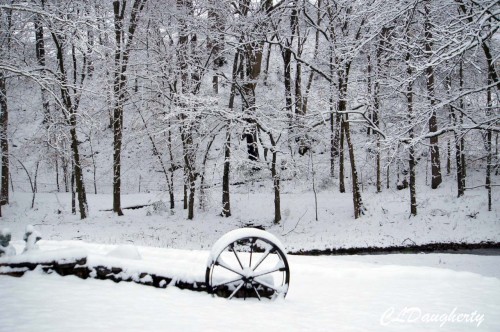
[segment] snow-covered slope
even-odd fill
[[[195,220],[186,220],[186,213],[179,201],[175,210],[154,211],[152,206],[131,210],[124,210],[126,216],[118,217],[110,211],[101,211],[112,207],[112,195],[89,195],[90,217],[83,221],[71,213],[71,196],[65,193],[36,194],[35,209],[31,209],[31,194],[14,192],[10,205],[3,208],[4,216],[0,228],[10,228],[13,240],[21,240],[27,224],[33,224],[46,240],[82,240],[105,244],[131,244],[180,249],[208,249],[225,232],[251,224],[263,226],[280,239],[288,251],[335,248],[370,247],[380,247],[422,244],[441,242],[457,242],[478,243],[484,241],[500,242],[500,211],[498,203],[490,213],[486,209],[483,189],[469,190],[463,198],[455,199],[453,188],[444,186],[436,191],[429,191],[419,199],[419,215],[410,219],[402,192],[364,193],[364,200],[368,213],[355,221],[352,216],[352,198],[350,194],[340,194],[328,189],[318,192],[318,221],[315,220],[314,197],[311,192],[290,188],[282,196],[282,211],[283,219],[280,225],[272,225],[273,208],[270,188],[254,186],[246,188],[239,187],[239,191],[232,194],[233,217],[227,218],[218,217],[220,211],[216,205],[204,211],[197,211]],[[155,193],[123,195],[122,206],[148,205],[161,200],[168,203],[168,194]],[[500,201],[499,193],[494,191],[494,200]],[[215,192],[210,198],[214,201],[219,199]]]

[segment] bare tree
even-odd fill
[[[78,195],[79,207],[80,215],[81,219],[85,219],[88,215],[88,206],[81,162],[81,156],[79,150],[79,142],[77,132],[77,112],[81,96],[81,90],[77,90],[78,85],[82,86],[86,76],[86,62],[83,63],[80,80],[77,77],[77,63],[74,44],[72,45],[71,50],[73,68],[73,82],[69,83],[68,74],[66,68],[64,56],[68,50],[64,46],[66,37],[56,27],[51,27],[51,35],[57,52],[58,76],[60,90],[62,102],[64,106],[63,115],[70,128],[71,147],[74,170],[74,177],[76,185],[76,191]],[[70,92],[68,86],[73,86],[73,93]]]
[[[121,204],[121,157],[123,134],[123,111],[126,98],[126,91],[128,79],[127,68],[134,40],[134,36],[138,26],[140,14],[147,0],[134,0],[130,11],[128,15],[128,20],[125,19],[126,13],[126,0],[114,0],[113,3],[115,43],[113,97],[114,95],[113,120],[113,211],[120,216],[123,215]]]
[[[7,99],[7,82],[4,70],[0,69],[0,136],[1,164],[1,178],[0,201],[0,206],[2,205],[9,204],[9,155],[8,132],[9,115]],[[4,28],[0,30],[0,57],[7,58],[10,56],[11,32],[12,20],[12,11],[9,9],[2,9],[0,18]]]

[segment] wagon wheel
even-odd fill
[[[240,298],[255,297],[259,299],[268,298],[285,297],[288,290],[290,275],[289,267],[286,255],[282,245],[278,239],[269,233],[258,229],[248,228],[242,228],[227,233],[214,244],[207,264],[206,277],[206,282],[209,292],[218,296],[231,299],[235,297]]]

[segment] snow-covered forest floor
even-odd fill
[[[219,192],[210,192],[209,206],[205,212],[198,211],[195,220],[186,220],[186,212],[182,208],[182,201],[176,202],[176,210],[168,210],[168,195],[161,192],[123,195],[122,206],[127,207],[141,205],[150,205],[139,209],[125,209],[125,216],[118,217],[110,211],[102,211],[112,208],[112,195],[88,195],[90,217],[83,221],[71,213],[71,195],[66,193],[36,194],[35,209],[31,209],[32,194],[13,192],[10,206],[5,206],[2,228],[8,227],[13,232],[13,239],[21,239],[26,225],[31,224],[42,233],[43,238],[49,240],[78,240],[106,244],[130,244],[181,249],[207,249],[225,232],[251,224],[263,226],[278,237],[289,251],[338,248],[402,246],[452,242],[461,243],[500,242],[500,206],[493,203],[493,211],[487,212],[486,191],[482,188],[467,191],[465,195],[457,200],[454,186],[449,180],[436,190],[423,187],[418,199],[419,213],[416,217],[410,217],[407,191],[387,190],[378,194],[369,189],[362,193],[368,213],[356,221],[352,215],[352,197],[350,193],[341,194],[332,188],[324,188],[318,192],[318,221],[315,220],[315,209],[314,194],[309,190],[284,186],[282,197],[282,222],[278,226],[272,223],[273,210],[272,189],[269,183],[237,186],[232,189],[232,218],[219,217]],[[500,192],[493,190],[493,202],[500,202]],[[151,204],[160,201],[165,202],[156,209]]]

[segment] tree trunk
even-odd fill
[[[113,90],[114,100],[112,121],[113,137],[113,211],[119,215],[117,216],[122,216],[123,214],[121,207],[121,152],[123,129],[123,112],[124,94],[120,92],[125,86],[125,81],[126,77],[122,71],[122,36],[124,27],[123,26],[123,15],[126,4],[116,0],[113,1],[115,42],[116,42],[114,58],[114,75]],[[123,5],[123,9],[119,7]]]
[[[368,49],[367,54],[367,60],[366,58],[367,64],[366,71],[367,87],[367,94],[370,101],[368,105],[369,108],[368,117],[373,122],[374,104],[375,95],[372,91],[372,72],[371,57],[370,55],[371,49]],[[371,135],[372,130],[371,126],[367,126],[367,136]]]
[[[183,209],[186,210],[188,209],[188,187],[186,183],[188,181],[187,178],[187,172],[184,167],[184,176],[183,193]]]
[[[225,37],[224,30],[225,24],[224,19],[219,12],[221,11],[215,5],[219,2],[215,0],[209,0],[209,6],[208,15],[211,35],[208,39],[207,46],[211,52],[213,58],[212,65],[214,72],[212,79],[212,85],[214,93],[217,94],[219,93],[219,79],[216,71],[226,63],[225,57],[221,54],[224,47],[224,41]]]
[[[260,40],[252,40],[250,41],[245,41],[244,47],[244,56],[246,60],[245,73],[245,81],[242,85],[242,105],[245,120],[248,124],[242,137],[246,139],[248,160],[252,161],[258,161],[260,158],[258,148],[257,125],[253,118],[254,110],[256,103],[256,99],[255,89],[261,72],[264,42]],[[262,10],[267,13],[272,5],[272,0],[264,0],[262,3]],[[248,8],[245,8],[243,14],[248,15]]]
[[[463,155],[462,138],[463,134],[461,129],[459,129],[462,125],[463,120],[462,117],[463,117],[462,113],[456,110],[454,106],[450,104],[450,117],[453,125],[456,129],[454,131],[455,162],[456,164],[457,188],[458,193],[456,197],[460,197],[464,195],[465,187],[462,162],[463,160],[462,153]],[[449,96],[451,93],[451,78],[449,75],[446,80],[447,90]]]
[[[6,80],[4,71],[0,69],[0,141],[1,163],[0,200],[0,206],[3,205],[9,204],[9,180],[10,176],[9,157],[8,132],[8,117],[7,88]],[[3,43],[0,47],[0,56],[8,58],[10,55],[11,39],[12,13],[10,9],[5,10],[6,17],[5,21],[7,24],[3,27],[4,31],[0,31]],[[3,14],[0,18],[3,22]]]
[[[0,136],[0,148],[2,156],[1,161],[1,169],[2,175],[1,180],[0,201],[0,205],[9,204],[9,157],[8,134],[8,106],[7,101],[6,80],[3,71],[0,71],[0,127],[1,131]]]
[[[348,70],[344,71],[338,71],[338,79],[339,99],[337,103],[337,114],[340,121],[340,131],[339,158],[339,189],[340,193],[345,193],[344,158],[344,143],[345,135],[347,132],[345,125],[349,126],[346,122],[347,117],[344,117],[342,112],[345,112],[347,108],[347,80]]]
[[[227,217],[231,216],[230,197],[230,174],[231,132],[230,124],[229,122],[226,131],[226,140],[224,146],[224,165],[223,172],[222,195],[222,210],[221,214],[223,217]],[[230,96],[228,104],[229,111],[232,112],[234,108],[234,101],[236,93],[236,81],[239,71],[241,67],[238,63],[238,59],[240,59],[240,52],[241,51],[237,50],[234,55],[232,73],[232,78]]]
[[[223,173],[222,196],[222,210],[221,214],[223,217],[227,217],[231,216],[230,197],[230,188],[229,184],[230,178],[230,152],[231,136],[230,127],[228,126],[226,133],[226,141],[224,145],[224,164]]]
[[[186,174],[186,187],[188,195],[187,205],[188,211],[188,219],[190,220],[194,219],[194,204],[195,186],[196,176],[194,166],[195,159],[194,155],[192,134],[189,130],[189,128],[183,128],[183,134],[181,135],[183,140],[184,153],[184,159]]]
[[[45,56],[44,33],[44,29],[41,23],[40,15],[36,15],[34,20],[35,36],[35,47],[37,62],[41,68],[42,74],[46,73],[44,69],[46,65]],[[48,126],[50,121],[50,115],[49,100],[46,89],[42,87],[41,92],[42,106],[44,114],[43,123]]]
[[[488,211],[492,211],[492,195],[491,176],[492,154],[492,130],[487,128],[486,133],[486,151],[487,155],[486,164],[486,173],[485,186],[487,190],[488,196]],[[493,113],[492,92],[489,86],[487,90],[486,117],[488,118],[492,117]],[[488,75],[488,87],[493,81],[492,77],[490,72]]]
[[[276,143],[271,133],[268,133],[271,142],[272,148],[271,174],[273,179],[274,197],[274,224],[279,224],[282,218],[281,216],[280,183],[280,177],[277,171],[276,165],[277,161],[277,156]]]
[[[269,67],[270,63],[271,54],[272,48],[272,44],[267,44],[266,55],[265,60],[266,58],[263,74],[263,82],[264,86],[267,86],[268,84]]]
[[[390,189],[390,165],[387,165],[386,172],[386,189]]]
[[[293,116],[293,112],[292,108],[293,104],[292,95],[291,80],[292,82],[291,73],[291,63],[292,51],[287,47],[283,49],[282,53],[284,68],[284,81],[285,103],[286,113],[291,119]]]
[[[432,65],[428,64],[425,71],[426,77],[427,96],[430,103],[430,114],[428,122],[429,132],[433,133],[437,131],[437,120],[435,106],[435,88],[434,69]],[[434,189],[438,188],[442,181],[440,161],[439,142],[438,136],[432,136],[430,139],[431,161],[431,172],[432,176],[431,183],[431,188]],[[427,0],[424,7],[425,13],[424,33],[425,35],[425,51],[429,60],[432,53],[432,47],[433,43],[432,40],[433,36],[431,31],[432,25],[430,21],[430,0]]]
[[[168,180],[170,181],[169,191],[170,209],[174,209],[175,208],[174,189],[174,185],[173,178],[175,169],[174,164],[174,162],[172,150],[172,140],[171,135],[170,124],[169,127],[167,135],[167,143],[169,152],[170,164],[170,176]]]
[[[364,214],[365,210],[362,200],[360,191],[359,187],[359,183],[357,171],[355,162],[354,149],[351,138],[350,132],[350,128],[348,120],[348,116],[346,113],[344,116],[343,127],[348,147],[351,167],[352,184],[353,196],[354,216],[356,220],[357,219]]]
[[[373,100],[373,105],[370,116],[373,123],[378,129],[379,125],[379,118],[378,114],[380,105],[379,97],[379,93],[380,85],[378,79],[378,74],[373,85],[373,93],[372,90],[372,84],[371,79],[372,71],[371,60],[368,52],[367,60],[368,64],[367,69],[367,78],[368,94]],[[376,192],[380,193],[382,188],[381,179],[381,168],[380,145],[380,135],[375,131],[375,139],[376,143],[375,158],[376,186]],[[376,67],[377,75],[381,70],[380,56],[381,50],[381,46],[379,41],[376,51]],[[370,135],[371,133],[371,128],[369,125],[367,129],[367,134]]]
[[[467,171],[466,159],[465,152],[465,132],[461,132],[460,138],[461,160],[462,177],[463,187],[465,191]],[[459,77],[460,93],[464,92],[464,85],[463,64],[463,60],[461,60],[459,68]],[[461,110],[464,110],[464,99],[462,96],[459,100],[459,106]],[[460,123],[462,126],[463,120],[463,115],[460,111]]]
[[[83,177],[83,175],[78,148],[78,142],[76,130],[76,120],[75,118],[74,124],[70,130],[71,140],[72,141],[71,146],[73,154],[74,164],[74,172],[76,188],[78,199],[79,204],[80,218],[83,219],[87,218],[88,214],[88,207],[85,188]]]
[[[374,108],[373,119],[374,125],[378,128],[380,125],[380,118],[379,114],[380,106],[380,74],[382,71],[382,62],[381,58],[384,47],[385,41],[379,41],[376,52],[376,68],[377,74],[376,79],[374,85]],[[376,184],[377,192],[381,193],[382,189],[381,168],[381,148],[380,135],[377,131],[376,136],[376,174],[377,172],[376,180]],[[384,29],[384,34],[389,30]]]
[[[194,219],[194,201],[196,174],[195,165],[196,157],[195,148],[193,142],[193,122],[184,112],[190,110],[184,110],[179,116],[181,124],[181,135],[183,151],[184,171],[184,206],[188,211],[188,220]],[[191,56],[196,43],[196,35],[191,33],[188,24],[184,18],[179,19],[180,27],[177,54],[180,72],[180,83],[181,87],[180,92],[184,95],[190,93],[195,93],[193,88],[196,82],[199,78],[193,69],[190,65]],[[193,2],[190,0],[177,0],[176,5],[179,10],[186,10],[188,15],[193,15]],[[188,107],[181,102],[178,106],[185,109]]]
[[[302,114],[307,114],[308,104],[308,99],[311,89],[315,72],[315,71],[311,70],[308,77],[305,93],[302,97],[303,100],[302,105]],[[313,58],[317,58],[319,49],[320,41],[320,30],[316,29],[315,33],[315,37],[313,54]],[[322,0],[317,0],[316,4],[317,10],[317,18],[316,25],[321,27],[322,17],[322,10],[321,12],[322,4]]]
[[[65,187],[65,191],[67,194],[70,190],[70,178],[71,176],[68,171],[68,162],[67,157],[66,159],[64,155],[60,157],[62,158],[61,159],[63,172],[64,183]]]
[[[75,179],[74,162],[72,162],[71,173],[70,184],[71,182],[71,208],[72,214],[76,214],[76,203],[75,184]]]
[[[114,105],[113,120],[113,211],[119,215],[117,216],[122,216],[123,214],[121,207],[121,154],[123,123],[122,125],[123,115],[123,110],[121,106],[119,101]]]
[[[78,147],[77,126],[76,115],[78,102],[75,96],[75,100],[72,100],[68,87],[68,81],[63,54],[64,52],[61,44],[62,38],[52,31],[52,37],[56,47],[57,53],[57,59],[59,71],[60,89],[62,99],[66,112],[64,115],[70,127],[70,136],[72,157],[72,161],[74,169],[74,177],[79,203],[80,215],[81,219],[85,219],[88,215],[88,207],[84,182]]]
[[[97,195],[97,167],[95,158],[95,154],[93,148],[91,135],[89,135],[89,142],[91,155],[93,170],[93,178],[94,194]]]
[[[330,93],[329,100],[330,122],[330,175],[333,179],[335,175],[335,157],[339,155],[339,151],[338,147],[339,143],[338,141],[339,123],[339,116],[335,109],[334,101],[334,97],[335,87],[333,80],[329,81],[329,89]],[[330,59],[330,63],[329,67],[330,71],[330,76],[333,77],[334,75],[333,56],[331,52]],[[334,116],[335,116],[337,121],[334,121]]]
[[[212,145],[216,138],[217,134],[214,134],[207,145],[207,148],[205,152],[201,167],[200,178],[200,183],[199,204],[200,204],[199,208],[204,211],[205,211],[206,207],[206,195],[205,191],[206,187],[205,180],[206,165],[208,160],[208,158]]]
[[[246,140],[247,148],[247,154],[250,161],[258,161],[260,158],[258,149],[257,126],[252,117],[254,110],[256,101],[255,96],[256,83],[260,75],[262,58],[263,44],[259,42],[250,42],[244,46],[245,50],[246,68],[245,77],[246,81],[242,86],[242,97],[243,113],[246,114],[245,120],[248,124],[243,135]]]
[[[55,161],[56,179],[56,188],[57,192],[60,192],[59,169],[59,156],[60,155],[56,154]]]
[[[339,128],[340,126],[340,133],[339,154],[339,192],[341,193],[345,193],[345,186],[344,165],[344,124],[345,126],[344,121],[342,116],[341,115],[340,123]]]
[[[123,108],[125,101],[125,91],[128,79],[127,72],[128,62],[135,32],[138,24],[139,16],[147,0],[134,0],[130,14],[130,17],[126,37],[125,32],[124,20],[126,1],[122,0],[113,0],[114,26],[115,37],[114,72],[113,92],[115,101],[113,112],[113,211],[120,216],[124,215],[121,208],[121,156],[123,132]]]
[[[415,154],[414,150],[413,143],[410,143],[409,150],[409,173],[410,181],[409,179],[410,195],[410,209],[411,215],[416,216],[417,214],[416,187],[416,167]],[[413,91],[412,70],[409,64],[407,67],[408,81],[407,86],[406,97],[408,116],[409,130],[409,134],[410,142],[414,137],[414,130],[413,128],[414,124],[413,101]],[[410,57],[409,53],[406,56],[406,62],[409,63]]]

